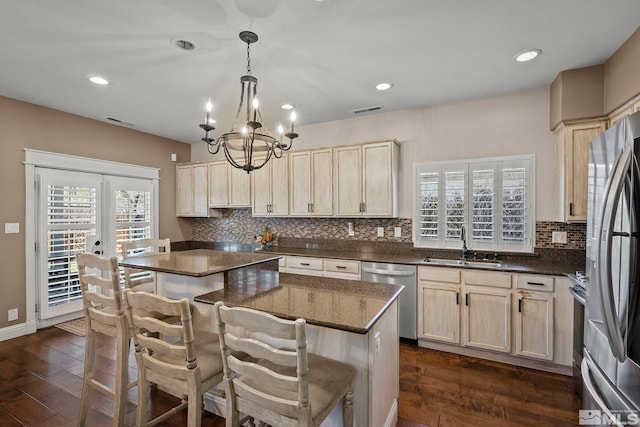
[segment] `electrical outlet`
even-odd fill
[[[354,236],[355,234],[354,228],[354,224],[353,222],[349,222],[348,225],[348,235],[350,236]]]
[[[384,227],[377,227],[377,236],[380,237],[384,237]]]
[[[398,237],[397,238],[401,237],[401,227],[395,227],[394,230],[394,237]]]
[[[8,312],[8,321],[13,321],[18,320],[18,308],[13,308],[15,309],[9,309]]]
[[[20,228],[19,223],[5,223],[5,234],[11,234],[18,233],[20,232]]]
[[[553,233],[552,231],[552,243],[556,243],[565,244],[567,243],[567,233],[565,232],[558,232],[554,231]]]

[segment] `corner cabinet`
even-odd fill
[[[479,357],[567,374],[571,373],[573,332],[572,303],[568,279],[561,277],[533,274],[514,274],[506,272],[438,267],[418,267],[418,337],[420,346]]]
[[[253,216],[287,216],[289,213],[289,190],[288,155],[285,154],[280,158],[273,157],[260,169],[255,170],[250,173],[251,177],[252,209]]]
[[[188,164],[176,166],[176,215],[183,217],[207,217],[209,212],[208,205],[208,168],[207,163],[201,163],[197,164]]]
[[[395,140],[375,143],[337,147],[333,149],[334,161],[334,207],[335,215],[339,217],[353,217],[357,216],[374,217],[398,217],[397,190],[399,146]]]
[[[331,216],[333,212],[333,182],[332,178],[333,162],[332,149],[294,152],[289,155],[290,186],[290,204],[289,215],[294,216]]]
[[[250,175],[243,170],[234,167],[225,160],[208,163],[208,191],[209,207],[215,208],[251,207],[251,182]]]
[[[562,123],[555,129],[557,156],[557,180],[559,187],[559,201],[558,206],[560,210],[556,216],[562,222],[586,222],[587,216],[587,194],[589,150],[591,141],[606,130],[607,119],[584,122],[570,123]]]

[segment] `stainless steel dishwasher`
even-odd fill
[[[416,266],[409,265],[369,262],[362,262],[362,280],[372,282],[404,285],[405,288],[400,295],[398,301],[399,331],[399,336],[406,339],[417,340],[417,270]]]

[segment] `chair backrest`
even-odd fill
[[[127,288],[124,292],[125,309],[131,333],[135,346],[138,364],[165,377],[186,380],[188,372],[197,368],[191,312],[188,299],[173,300],[160,295],[143,292],[135,292]],[[180,323],[168,323],[162,319],[179,318]]]
[[[118,318],[124,318],[124,313],[121,302],[121,292],[118,269],[118,262],[116,257],[107,258],[87,253],[77,253],[76,257],[83,300],[83,307],[87,321],[92,323],[87,326],[112,336],[112,330],[101,330],[99,324],[109,327],[117,326]]]
[[[224,378],[227,386],[228,399],[235,399],[238,410],[243,413],[248,408],[260,408],[285,417],[295,419],[309,418],[311,413],[309,401],[307,372],[308,368],[306,341],[306,323],[303,318],[292,321],[280,319],[267,313],[245,308],[233,308],[225,306],[222,302],[217,302],[214,307],[214,315],[217,323],[223,359]],[[237,359],[230,351],[246,353],[254,359],[267,360],[273,365]],[[257,417],[268,422],[269,419]],[[283,394],[291,398],[282,398]],[[258,416],[247,411],[249,415]],[[241,382],[238,375],[242,376]]]
[[[170,238],[160,239],[152,239],[140,239],[128,241],[122,243],[122,255],[124,259],[136,256],[145,255],[151,253],[167,253],[171,252],[170,242]],[[155,275],[148,271],[131,268],[124,268],[124,275],[125,287],[133,289],[146,283],[150,283],[155,281]]]

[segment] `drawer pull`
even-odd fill
[[[519,299],[518,302],[518,312],[521,313],[522,311],[522,299]]]
[[[456,305],[459,305],[459,292],[456,292]]]
[[[469,294],[465,294],[465,305],[467,305],[468,307],[469,303]]]
[[[527,282],[528,285],[541,286],[545,286],[545,284],[544,283],[536,282]]]
[[[301,261],[300,265],[303,266],[307,266],[307,267],[311,265],[308,263],[302,263]]]
[[[344,269],[348,268],[346,266],[336,265],[336,268],[339,269]]]

